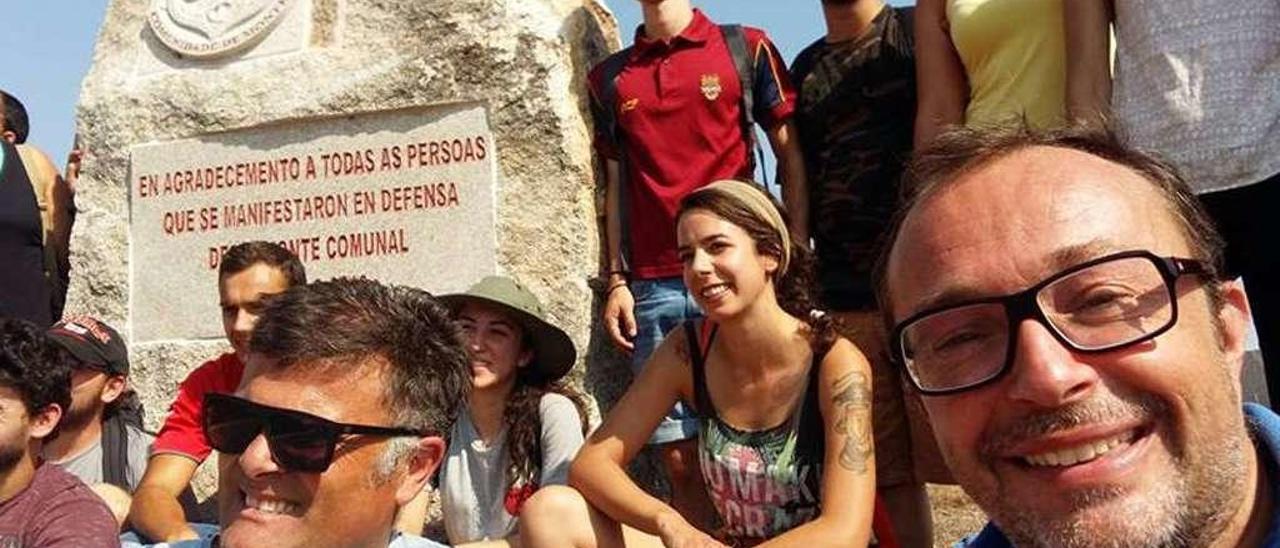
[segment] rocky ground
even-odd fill
[[[958,486],[932,485],[928,486],[934,519],[934,547],[939,548],[947,548],[964,536],[978,531],[986,521],[984,515]]]

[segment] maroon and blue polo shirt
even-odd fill
[[[676,253],[675,215],[680,199],[691,191],[723,178],[749,178],[751,150],[743,137],[741,110],[741,87],[736,69],[719,27],[697,9],[691,22],[680,34],[669,40],[648,39],[641,27],[636,30],[635,44],[617,80],[617,104],[601,105],[602,66],[595,67],[588,77],[594,108],[614,108],[627,160],[624,188],[630,232],[629,264],[634,278],[649,279],[681,275],[682,265]],[[769,129],[791,118],[796,96],[779,53],[763,31],[745,26],[746,41],[755,65],[754,119]],[[597,118],[594,142],[598,153],[607,159],[621,158],[605,125]]]

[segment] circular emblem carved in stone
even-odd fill
[[[148,20],[151,30],[164,45],[182,55],[199,58],[210,58],[231,53],[255,43],[267,35],[279,22],[295,0],[152,0]]]

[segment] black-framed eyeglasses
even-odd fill
[[[319,473],[326,471],[332,462],[337,444],[343,436],[356,435],[390,437],[431,435],[426,432],[414,429],[339,423],[306,413],[263,405],[226,394],[209,393],[204,396],[203,428],[211,447],[222,453],[241,454],[259,434],[264,435],[272,457],[280,466],[290,471]]]
[[[1160,257],[1143,249],[1112,254],[1069,267],[1023,291],[1014,294],[971,300],[922,311],[895,325],[890,338],[893,358],[904,367],[912,384],[925,395],[945,395],[973,389],[995,381],[1010,370],[1016,351],[1018,325],[1029,318],[1043,324],[1061,344],[1075,351],[1089,353],[1106,352],[1152,339],[1176,325],[1178,315],[1176,279],[1189,274],[1212,277],[1212,270],[1202,261],[1175,257]]]

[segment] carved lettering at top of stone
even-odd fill
[[[148,20],[151,30],[162,43],[179,54],[198,58],[210,58],[232,53],[259,41],[275,27],[295,0],[152,0]]]

